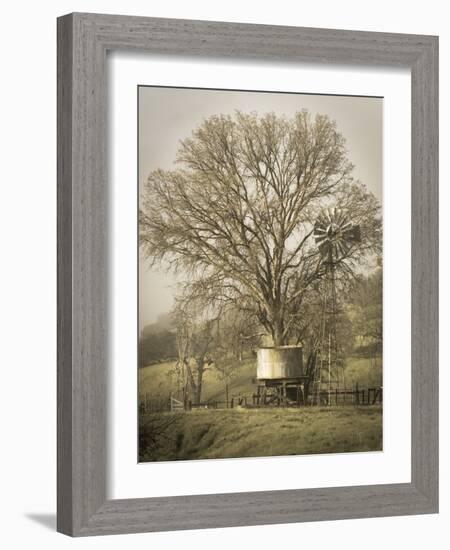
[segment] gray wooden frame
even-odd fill
[[[438,37],[379,33],[75,13],[58,18],[58,484],[57,528],[61,532],[75,536],[281,523],[397,515],[434,513],[438,511],[438,58]],[[412,482],[399,484],[118,500],[106,500],[106,385],[108,337],[108,191],[106,151],[106,51],[124,49],[161,54],[220,57],[378,66],[409,67],[412,75],[412,457]]]

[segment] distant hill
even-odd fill
[[[142,337],[145,337],[149,335],[163,332],[167,331],[171,331],[175,330],[174,325],[173,317],[171,313],[165,313],[158,316],[155,322],[147,325],[142,329],[141,334]]]
[[[173,319],[170,313],[166,313],[159,316],[156,322],[147,325],[142,329],[139,341],[139,367],[150,365],[173,359],[177,356],[176,341],[176,336],[173,324]]]

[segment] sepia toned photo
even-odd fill
[[[382,249],[383,99],[379,97],[341,96],[293,93],[138,86],[139,283],[138,303],[139,319],[138,388],[139,462],[382,451],[383,436],[383,280]]]

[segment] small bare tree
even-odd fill
[[[313,224],[322,207],[338,206],[351,211],[352,219],[362,227],[363,239],[351,247],[345,258],[347,267],[359,262],[364,256],[377,251],[380,245],[381,226],[378,201],[352,178],[352,166],[347,157],[344,139],[328,116],[318,115],[314,118],[306,111],[300,111],[291,120],[271,113],[261,116],[236,112],[235,116],[213,116],[203,122],[190,137],[181,142],[177,157],[178,169],[171,171],[157,170],[151,173],[145,187],[140,214],[140,243],[152,264],[166,262],[173,271],[180,269],[190,274],[193,294],[197,291],[214,302],[236,305],[255,316],[276,345],[285,345],[302,308],[303,300],[312,283],[324,275],[324,268],[313,240]]]
[[[217,373],[219,378],[224,384],[226,405],[229,406],[229,388],[231,383],[238,373],[241,365],[245,356],[252,353],[259,342],[261,337],[260,327],[254,317],[247,312],[243,311],[237,306],[225,308],[223,312],[220,309],[220,313],[217,323],[217,331],[213,355],[213,366]]]
[[[178,358],[176,366],[180,383],[183,388],[183,398],[185,403],[192,396],[194,404],[200,404],[203,386],[203,376],[213,362],[212,356],[217,332],[217,318],[212,318],[196,309],[196,302],[188,298],[177,300],[174,312],[177,334]]]

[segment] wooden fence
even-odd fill
[[[206,402],[202,402],[198,404],[194,403],[190,400],[185,403],[169,395],[166,399],[154,398],[150,393],[147,393],[139,395],[139,410],[141,414],[147,414],[159,412],[178,412],[186,410],[205,409],[223,409],[232,408],[236,404],[241,404],[243,398],[237,399],[237,398],[229,400],[228,403],[226,401],[212,400]],[[247,398],[245,398],[246,403]]]
[[[342,389],[322,390],[311,393],[308,397],[308,405],[353,405],[357,406],[382,404],[383,398],[383,392],[381,386],[361,388],[357,386],[351,389]]]
[[[229,401],[212,400],[196,404],[191,401],[184,403],[169,395],[167,399],[153,398],[147,393],[139,396],[139,408],[141,415],[156,412],[180,412],[192,410],[201,410],[232,409],[236,407],[257,408],[261,407],[296,406],[321,406],[332,405],[339,406],[343,405],[364,406],[381,404],[383,400],[382,386],[360,388],[356,386],[350,389],[334,389],[330,391],[324,389],[310,393],[305,403],[299,404],[285,400],[275,399],[255,400],[255,395],[242,395],[232,396]]]

